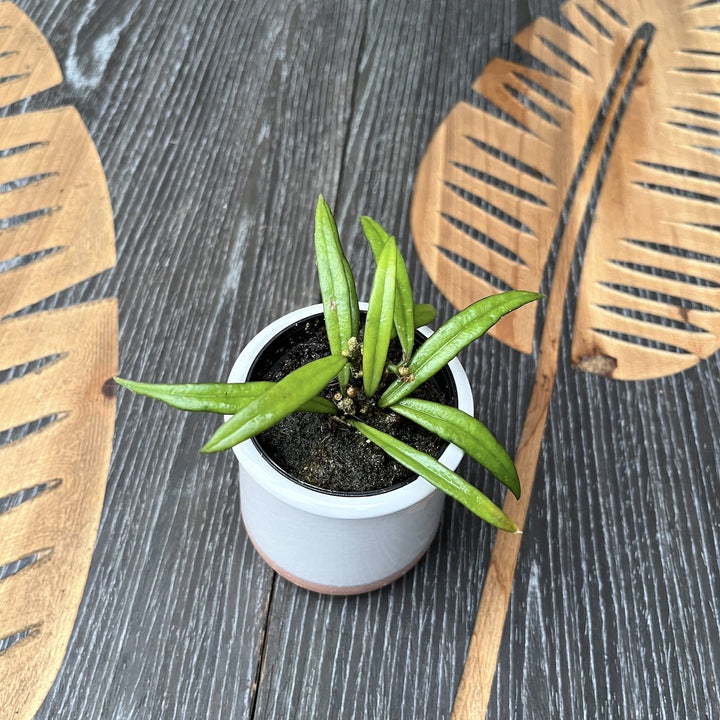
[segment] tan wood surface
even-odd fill
[[[55,56],[45,38],[25,14],[11,2],[0,2],[0,45],[4,54],[0,68],[0,108],[59,84],[62,80],[62,74]]]
[[[114,298],[38,312],[25,312],[30,306],[115,264],[112,212],[103,170],[91,139],[75,108],[65,108],[10,116],[0,120],[0,236],[0,370],[10,378],[0,385],[0,431],[7,438],[0,448],[0,557],[0,639],[16,638],[0,655],[0,718],[20,720],[34,716],[61,666],[84,589],[102,508],[114,428],[115,400],[112,378],[117,366],[117,307]],[[0,102],[9,103],[56,84],[60,79],[58,65],[49,47],[32,23],[9,2],[0,4],[0,50],[11,59],[10,74],[17,77],[0,86]]]
[[[564,313],[574,310],[570,363],[576,368],[624,380],[643,380],[685,370],[720,347],[720,211],[716,198],[720,172],[717,137],[719,111],[720,71],[716,41],[707,29],[720,23],[718,5],[684,6],[669,0],[592,5],[592,14],[582,2],[568,3],[561,8],[577,34],[540,17],[517,35],[515,42],[548,68],[545,72],[502,60],[491,61],[472,87],[503,113],[465,103],[457,105],[439,127],[419,168],[412,205],[412,225],[418,253],[432,278],[455,307],[463,307],[482,296],[506,288],[542,290],[548,294],[540,331],[537,375],[515,459],[524,490],[520,502],[508,497],[504,509],[523,527],[528,508],[555,378]],[[497,535],[453,718],[484,718],[489,700],[521,538]],[[524,352],[531,352],[536,335],[534,309],[529,307],[497,324],[495,337]],[[582,273],[576,299],[567,297],[568,280],[575,261]],[[584,222],[592,223],[584,245],[578,246]]]

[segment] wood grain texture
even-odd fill
[[[0,253],[0,367],[4,381],[0,386],[0,609],[0,717],[18,720],[34,717],[62,663],[86,582],[101,512],[111,451],[115,409],[114,392],[106,388],[117,368],[117,305],[114,299],[17,316],[32,305],[113,265],[115,257],[112,212],[102,166],[82,120],[72,107],[10,116],[0,120],[0,224],[3,244]],[[31,21],[8,2],[0,4],[0,60],[5,74],[0,89],[0,102],[8,104],[58,83],[59,69],[53,53]]]
[[[631,49],[625,66],[621,68],[618,82],[608,104],[607,118],[600,126],[591,151],[587,154],[572,202],[568,204],[553,273],[539,348],[537,371],[515,459],[515,463],[521,480],[522,494],[518,502],[507,496],[503,508],[520,529],[524,528],[528,511],[559,360],[558,351],[563,331],[563,313],[567,300],[569,277],[586,208],[586,204],[596,182],[612,131],[614,122],[621,110],[623,97],[632,91],[633,73],[645,43],[638,43]],[[453,710],[453,717],[459,720],[484,717],[487,711],[501,639],[518,555],[520,551],[520,537],[499,534],[495,541],[466,663]]]
[[[62,73],[54,54],[46,39],[27,15],[19,8],[11,2],[0,2],[0,44],[2,48],[0,71],[0,107],[3,107],[53,87],[62,81]]]
[[[711,657],[720,644],[717,623],[694,615],[700,597],[713,606],[716,592],[701,587],[718,572],[714,561],[687,576],[677,563],[682,552],[696,558],[715,551],[718,527],[709,519],[706,501],[717,493],[719,448],[712,434],[718,423],[718,408],[713,396],[719,374],[716,356],[693,372],[638,384],[617,384],[572,371],[568,362],[559,365],[550,418],[535,491],[545,513],[531,512],[517,571],[530,582],[512,597],[506,639],[524,638],[526,648],[535,643],[544,660],[543,669],[529,677],[528,652],[516,645],[501,654],[489,716],[500,709],[508,697],[522,698],[516,709],[516,717],[568,716],[572,717],[715,716],[718,707],[717,664]],[[574,297],[581,281],[582,261],[578,257],[571,270],[569,296]],[[559,695],[550,689],[569,683],[577,689],[576,694]],[[564,332],[558,355],[569,357],[570,338]],[[692,681],[694,662],[703,664],[702,680]],[[678,653],[672,644],[681,636],[690,642]],[[586,244],[591,229],[586,221],[578,241]],[[559,620],[549,621],[542,610],[553,607]],[[511,681],[506,673],[520,665],[524,670]],[[571,328],[572,309],[566,308],[565,323]],[[545,584],[540,567],[548,567]],[[689,468],[698,468],[690,480]]]
[[[0,298],[0,318],[8,317],[52,295],[113,266],[115,260],[114,233],[110,200],[99,159],[81,118],[74,108],[67,107],[11,116],[0,120],[2,147],[0,162],[0,182],[6,190],[0,198],[0,215],[3,219],[5,241],[0,252],[0,260],[11,264],[2,277],[2,294]]]
[[[0,654],[0,712],[4,718],[32,718],[53,681],[63,659],[87,577],[101,511],[110,453],[115,409],[114,395],[102,391],[116,369],[117,306],[113,299],[4,321],[0,325],[3,338],[0,366],[4,369],[44,357],[57,357],[56,361],[35,373],[17,378],[0,388],[0,403],[3,408],[1,430],[20,427],[43,418],[53,418],[50,424],[0,448],[0,498],[42,487],[18,506],[0,514],[0,567],[7,568],[18,562],[17,570],[0,579],[0,638],[22,637]]]
[[[133,376],[171,379],[224,377],[240,347],[265,323],[282,311],[317,299],[312,253],[312,210],[319,190],[336,188],[352,88],[347,76],[355,67],[353,38],[354,11],[333,5],[220,3],[203,7],[187,2],[160,10],[145,4],[53,4],[37,8],[34,17],[53,43],[63,47],[67,80],[57,93],[74,103],[88,121],[104,162],[116,212],[119,260],[117,268],[80,292],[117,294],[120,302],[120,368]],[[253,553],[241,525],[236,489],[236,466],[230,454],[203,462],[197,452],[211,431],[207,418],[185,417],[121,395],[115,451],[93,569],[67,662],[38,717],[251,717],[273,573]],[[335,80],[316,93],[307,78],[324,74],[331,67]],[[321,44],[323,29],[332,26],[339,43]],[[140,450],[136,444],[144,437],[154,439]]]
[[[332,201],[364,295],[369,291],[371,257],[356,220],[365,211],[396,233],[407,255],[415,291],[448,316],[452,308],[431,284],[410,244],[409,209],[413,178],[434,129],[458,101],[474,101],[467,83],[496,55],[514,62],[524,59],[510,38],[539,14],[559,23],[558,2],[347,3],[169,2],[26,0],[20,3],[50,40],[67,75],[65,84],[25,103],[27,111],[71,103],[78,108],[99,148],[115,210],[118,262],[116,268],[40,304],[49,308],[104,295],[117,295],[120,309],[120,368],[132,376],[157,381],[217,379],[225,375],[239,349],[263,323],[318,297],[312,257],[312,209],[320,190]],[[210,433],[209,420],[167,411],[138,398],[121,395],[106,499],[88,584],[65,661],[37,719],[73,717],[127,718],[449,718],[490,558],[492,532],[467,511],[448,503],[438,540],[414,572],[380,592],[348,600],[316,597],[275,579],[252,551],[241,525],[232,457],[200,458],[196,452]],[[720,500],[720,393],[717,386],[720,364],[716,354],[681,375],[629,385],[559,366],[487,717],[492,718],[712,718],[720,713],[718,603],[720,530],[713,510]],[[481,418],[508,447],[517,447],[534,377],[535,361],[489,338],[464,354]],[[465,474],[498,502],[503,497],[478,469],[468,465]],[[569,357],[571,316],[567,307],[559,357]],[[568,293],[576,296],[582,267],[572,265]]]
[[[566,2],[561,11],[574,28],[564,28],[540,16],[514,38],[533,61],[521,64],[494,58],[477,78],[472,87],[504,116],[460,102],[440,125],[419,168],[412,204],[412,224],[419,255],[432,278],[459,309],[482,297],[506,288],[539,290],[548,265],[548,258],[576,203],[593,215],[573,327],[572,363],[577,367],[625,380],[642,380],[686,369],[715,352],[720,344],[717,189],[720,166],[713,137],[720,128],[709,104],[720,88],[720,68],[713,53],[713,32],[703,28],[720,20],[712,5],[682,6],[671,0],[595,6],[590,12],[581,2]],[[491,333],[524,353],[532,351],[536,308],[531,306],[502,320]],[[638,72],[622,110],[623,121],[602,136],[599,123],[613,120],[608,108],[621,99],[624,88],[618,72],[633,56],[626,73]],[[591,180],[583,192],[576,183],[589,174]],[[590,172],[592,154],[597,154],[596,169]],[[593,183],[597,171],[602,176],[595,189]]]
[[[538,372],[515,460],[524,490],[520,503],[507,498],[504,508],[522,529],[526,517],[555,377],[565,304],[575,307],[572,362],[577,367],[620,379],[646,379],[687,369],[717,350],[720,324],[715,288],[720,286],[720,259],[715,216],[719,165],[701,128],[676,118],[682,93],[686,114],[700,111],[688,93],[688,77],[696,94],[720,89],[708,34],[702,25],[720,14],[664,2],[595,7],[592,12],[572,1],[560,9],[574,27],[570,30],[538,17],[514,39],[544,70],[498,59],[488,64],[472,87],[504,114],[502,118],[466,103],[458,104],[440,126],[420,167],[413,198],[412,222],[420,257],[441,289],[460,308],[498,288],[539,289],[544,281],[550,286],[539,349]],[[500,534],[496,540],[466,666],[452,717],[485,717],[520,541]],[[532,347],[534,318],[526,311],[496,326],[495,337],[529,353]],[[593,225],[582,257],[583,279],[577,300],[565,298],[579,232],[586,216]],[[691,314],[684,302],[699,306],[704,308]]]

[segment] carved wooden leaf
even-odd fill
[[[527,66],[497,59],[489,63],[472,87],[499,111],[460,102],[438,128],[418,171],[410,219],[418,253],[434,282],[457,308],[504,288],[540,290],[551,252],[573,215],[582,221],[586,208],[595,212],[584,257],[573,332],[572,361],[578,367],[623,379],[648,378],[683,370],[716,351],[720,345],[720,4],[671,0],[622,2],[618,0],[580,0],[562,5],[565,28],[540,17],[516,36],[515,41],[530,56]],[[497,338],[526,353],[532,349],[535,307],[529,305],[500,322],[493,331]],[[612,127],[614,111],[621,117],[618,127]]]
[[[456,105],[437,130],[418,171],[410,218],[418,254],[434,282],[458,309],[484,296],[505,289],[546,290],[543,327],[536,332],[534,306],[516,311],[496,325],[492,334],[513,347],[528,353],[539,339],[537,371],[515,459],[522,489],[520,501],[506,498],[503,509],[522,529],[527,513],[555,378],[566,310],[574,308],[572,362],[579,368],[622,379],[650,378],[683,370],[716,351],[720,343],[720,3],[715,0],[575,0],[562,6],[563,26],[540,17],[517,35],[515,41],[528,58],[526,65],[493,59],[475,81],[473,101]],[[490,694],[521,538],[501,533],[496,537],[465,668],[453,710],[453,720],[484,718]],[[581,274],[576,298],[567,293],[573,269]]]
[[[102,166],[90,137],[74,107],[0,119],[0,422],[0,718],[31,718],[40,706],[62,663],[85,585],[100,517],[111,450],[115,405],[111,379],[117,368],[117,310],[115,298],[48,311],[26,312],[30,305],[114,265],[115,255],[112,211]],[[60,81],[53,53],[29,20],[10,3],[0,3],[0,63],[12,58],[12,74],[21,76],[0,87],[0,101],[9,103]]]
[[[53,53],[45,38],[23,12],[9,2],[0,2],[0,46],[4,55],[0,58],[0,108],[59,84],[62,80],[61,70]]]

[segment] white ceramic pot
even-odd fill
[[[425,553],[434,538],[440,521],[445,495],[421,477],[402,487],[369,495],[343,495],[317,491],[295,482],[271,463],[252,439],[233,447],[241,468],[239,474],[241,511],[247,532],[256,549],[266,562],[285,578],[307,589],[328,594],[353,594],[367,592],[389,583],[411,569]],[[246,381],[256,359],[273,339],[290,326],[322,312],[322,304],[317,304],[289,313],[268,326],[252,339],[239,356],[230,373],[229,382]],[[456,386],[459,408],[473,414],[473,402],[468,380],[459,360],[453,360],[448,367]],[[455,446],[449,445],[439,460],[451,469],[456,469],[464,453]],[[432,334],[427,327],[420,332]]]

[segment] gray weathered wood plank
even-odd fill
[[[438,538],[421,564],[409,575],[389,587],[369,595],[345,599],[323,598],[299,591],[280,579],[276,587],[268,629],[268,646],[258,707],[257,718],[305,717],[380,718],[448,718],[462,668],[490,548],[491,532],[476,517],[448,505]],[[415,290],[422,300],[436,303],[445,319],[451,310],[431,285],[412,250],[408,214],[414,174],[425,147],[441,118],[458,100],[468,96],[470,82],[492,55],[508,51],[516,25],[513,3],[453,3],[408,5],[376,2],[370,6],[358,70],[358,78],[336,212],[341,236],[358,277],[360,295],[367,296],[372,278],[372,255],[357,223],[360,214],[370,214],[396,235],[409,263]],[[510,427],[516,421],[501,404],[504,399],[523,409],[526,403],[514,397],[514,384],[520,377],[531,378],[533,364],[493,342],[492,358],[484,356],[482,369],[477,367],[477,355],[469,356],[468,369],[477,377],[485,370],[493,373],[501,392],[485,382],[475,395],[484,416],[504,440],[514,441]],[[470,469],[470,476],[499,499],[500,495],[476,469]]]
[[[120,369],[124,375],[161,380],[219,378],[226,374],[239,348],[270,318],[316,297],[306,278],[312,274],[312,207],[318,188],[337,187],[354,74],[356,10],[331,4],[235,3],[26,3],[22,6],[41,28],[58,55],[67,78],[61,87],[8,111],[15,112],[67,103],[77,105],[96,143],[105,168],[115,210],[118,256],[116,269],[40,305],[44,308],[104,295],[118,295],[120,307]],[[251,549],[240,521],[234,457],[201,458],[196,452],[210,432],[211,420],[179,415],[121,393],[106,502],[90,577],[66,661],[38,717],[250,717],[273,576]],[[320,17],[332,26],[333,42],[323,42]],[[322,87],[312,80],[324,75]]]
[[[412,251],[407,215],[414,172],[434,129],[493,55],[515,58],[509,38],[539,13],[558,20],[558,0],[411,3],[155,2],[96,0],[19,0],[53,45],[67,76],[63,86],[4,111],[13,113],[68,103],[77,106],[91,131],[105,167],[116,216],[118,263],[115,269],[41,304],[49,307],[106,295],[119,297],[121,373],[153,381],[214,379],[225,375],[237,351],[266,322],[286,311],[317,299],[311,244],[314,201],[321,191],[333,202],[364,295],[370,287],[370,256],[356,222],[361,213],[371,214],[399,236],[415,288],[447,317],[451,310],[430,283]],[[274,577],[254,553],[241,526],[233,456],[201,458],[196,453],[211,429],[207,418],[189,417],[121,393],[107,497],[90,578],[64,666],[37,718],[448,718],[458,684],[486,571],[493,533],[464,509],[448,504],[437,540],[419,567],[392,586],[365,596],[343,599],[315,596]],[[646,383],[620,383],[577,373],[560,364],[488,718],[675,718],[720,716],[720,522],[720,356],[716,355],[686,373]],[[489,339],[462,357],[475,387],[478,414],[510,448],[517,444],[534,372],[534,362]],[[467,475],[496,499],[502,495],[482,473],[466,465]]]

